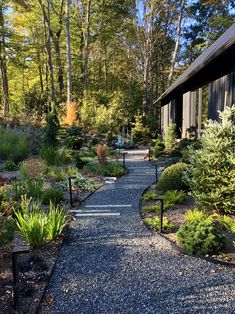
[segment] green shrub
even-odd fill
[[[222,123],[219,123],[215,121],[209,121],[207,125],[204,133],[201,139],[201,149],[192,152],[190,160],[191,165],[187,178],[193,194],[198,204],[215,211],[226,213],[235,213],[235,167],[234,154],[235,132],[235,126],[231,118],[235,109],[235,105],[233,108],[225,108],[225,110],[220,116]]]
[[[95,185],[94,180],[80,176],[76,176],[78,177],[72,181],[73,186],[74,186],[80,190],[85,191],[93,191],[95,189]]]
[[[143,220],[155,230],[158,231],[159,229],[159,224],[160,222],[159,217],[156,216],[152,218],[146,218]],[[174,225],[168,222],[168,219],[165,217],[163,217],[163,221],[162,228],[164,231],[170,231],[174,229]]]
[[[165,148],[168,149],[172,149],[176,144],[175,127],[176,127],[174,123],[170,123],[168,127],[164,138]]]
[[[157,185],[157,189],[158,188],[163,191],[172,190],[187,190],[188,186],[184,179],[184,174],[188,167],[188,165],[184,163],[179,162],[179,163],[174,164],[166,168],[161,175]]]
[[[51,202],[50,204],[50,208],[47,223],[47,236],[50,241],[54,241],[62,232],[67,222],[67,216],[63,209],[60,209],[57,207]]]
[[[158,204],[156,205],[148,205],[143,207],[144,212],[147,213],[152,213],[159,214],[160,210],[160,205]]]
[[[27,155],[29,151],[28,141],[24,135],[19,135],[15,133],[8,131],[6,131],[0,128],[0,159],[5,160],[13,160],[14,162],[18,162],[24,159]]]
[[[18,165],[12,160],[7,160],[4,164],[4,169],[7,171],[13,171],[18,170]]]
[[[29,243],[32,247],[38,248],[42,247],[46,240],[47,236],[47,214],[40,210],[40,209],[38,204],[32,204],[32,209],[24,212],[19,211],[15,213],[16,217],[16,224],[18,228],[20,233]]]
[[[87,164],[84,168],[84,172],[87,173],[91,172],[92,173],[99,175],[108,176],[118,177],[123,175],[124,173],[125,175],[125,171],[120,163],[110,162],[108,162],[107,165],[102,165],[95,163],[91,163]]]
[[[28,180],[17,180],[12,182],[12,186],[11,187],[10,192],[15,200],[19,200],[20,199],[22,195],[26,195],[26,196],[35,198],[36,199],[40,199],[43,193],[43,181],[42,179],[34,180],[26,179]]]
[[[53,108],[52,112],[47,115],[46,120],[46,125],[44,129],[44,145],[48,147],[55,147],[58,145],[58,141],[57,137],[59,128],[60,126],[58,116],[54,108]]]
[[[217,230],[212,215],[208,216],[208,215],[202,212],[197,209],[193,209],[195,210],[187,212],[185,216],[186,220],[186,224],[180,227],[179,231],[177,233],[177,239],[186,250],[188,252],[192,254],[202,255],[215,253],[219,251],[223,246],[225,242],[225,236]]]
[[[78,127],[74,125],[69,128],[67,128],[66,133],[66,146],[71,149],[78,150],[80,149],[84,141],[84,137],[82,135],[81,129]]]
[[[0,247],[7,244],[8,243],[13,239],[14,233],[14,232],[16,228],[15,222],[11,216],[10,215],[6,217],[4,217],[0,216]]]
[[[63,191],[61,189],[57,188],[48,188],[50,189],[45,190],[42,195],[42,202],[45,204],[50,204],[51,201],[54,204],[58,204],[59,202],[63,200]]]
[[[84,167],[85,165],[89,163],[89,160],[85,159],[80,157],[80,154],[79,154],[75,156],[75,163],[76,167],[80,169]]]
[[[42,178],[45,173],[46,168],[44,163],[42,160],[38,159],[28,159],[20,163],[19,168],[19,170],[21,178],[25,180],[25,179],[36,180],[40,178]]]
[[[170,190],[165,193],[163,198],[165,203],[167,204],[171,204],[173,207],[176,204],[182,204],[185,200],[186,195],[185,194],[183,191],[174,190]]]
[[[192,145],[193,141],[187,138],[184,138],[180,140],[181,141],[177,143],[177,148],[181,150],[186,148],[191,145]]]
[[[45,161],[48,166],[50,166],[57,165],[59,161],[59,155],[58,150],[54,147],[46,146],[42,146],[41,151],[40,149],[40,154],[41,158]]]
[[[222,227],[223,228],[228,231],[232,233],[235,233],[235,219],[232,218],[228,216],[224,216],[216,215],[216,217],[215,218]]]
[[[78,172],[76,168],[74,167],[49,167],[47,171],[47,176],[57,181],[64,181],[68,179],[68,177],[73,176],[77,176],[78,174]]]
[[[181,158],[182,156],[182,152],[178,149],[174,149],[170,152],[169,157],[172,158],[177,157]]]
[[[141,196],[141,200],[146,201],[150,201],[156,199],[157,196],[158,198],[158,193],[157,193],[154,191],[150,191]]]

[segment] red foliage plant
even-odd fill
[[[6,185],[10,185],[11,183],[12,182],[8,179],[1,176],[0,177],[0,187]]]
[[[103,144],[105,145],[99,144],[97,147],[97,152],[98,160],[101,165],[106,165],[107,163],[107,145]]]

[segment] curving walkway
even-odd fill
[[[77,217],[76,225],[71,231],[68,240],[62,248],[46,295],[53,295],[54,302],[49,306],[43,306],[42,313],[73,313],[84,314],[107,313],[111,314],[124,313],[138,314],[153,313],[159,314],[188,313],[235,313],[235,274],[228,268],[216,265],[193,257],[181,256],[157,235],[152,235],[141,222],[138,205],[139,199],[145,188],[154,182],[155,176],[155,170],[148,161],[143,161],[144,151],[130,151],[127,158],[128,174],[112,184],[107,184],[92,195],[76,213]]]

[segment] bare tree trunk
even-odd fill
[[[42,0],[39,0],[39,2],[43,15],[43,23],[44,29],[45,45],[46,49],[48,58],[48,68],[50,79],[50,90],[51,88],[50,94],[51,102],[55,102],[56,99],[55,94],[54,75],[54,73],[52,61],[51,44],[50,37],[47,33],[47,30],[45,16],[45,10],[44,6],[41,1]],[[48,13],[50,8],[49,5],[49,1],[48,3]],[[50,24],[50,18],[49,20],[49,26]]]
[[[72,101],[72,72],[71,59],[70,40],[70,24],[69,20],[70,14],[70,0],[66,0],[65,12],[66,14],[66,38],[67,56],[67,104],[69,105]]]
[[[90,29],[90,14],[91,0],[87,0],[87,5],[86,20],[86,24],[85,47],[85,57],[84,74],[84,90],[86,90],[88,86],[88,71],[89,51],[89,47]]]
[[[180,39],[181,35],[182,23],[182,19],[184,11],[185,5],[185,0],[181,0],[180,10],[178,18],[178,23],[176,36],[176,40],[173,54],[172,58],[172,62],[170,72],[168,78],[168,87],[171,83],[173,74],[174,74],[176,59],[179,47]]]
[[[2,84],[3,104],[3,116],[6,117],[9,113],[9,89],[8,82],[7,69],[6,60],[5,41],[5,29],[3,13],[3,9],[2,2],[0,4],[0,24],[2,32],[1,36],[0,45],[0,62],[1,72]]]

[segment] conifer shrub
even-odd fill
[[[187,183],[186,183],[184,178],[184,174],[188,167],[188,165],[184,163],[179,162],[177,163],[172,165],[166,168],[161,175],[157,185],[157,188],[164,192],[168,191],[169,190],[187,190],[188,188]]]
[[[214,121],[209,121],[201,140],[201,149],[192,152],[190,159],[190,166],[187,177],[190,186],[197,203],[209,209],[224,213],[235,213],[235,160],[234,156],[235,138],[235,126],[232,120],[232,116],[235,110],[235,107],[231,108],[225,108],[224,112],[220,114],[221,123]]]
[[[54,108],[52,111],[52,112],[47,115],[46,120],[46,125],[44,129],[44,144],[45,146],[54,147],[58,146],[58,141],[57,137],[59,128],[60,127],[59,120],[58,116]]]
[[[168,127],[165,135],[164,140],[165,148],[167,149],[171,149],[176,145],[176,141],[175,128],[176,127],[174,123],[171,122]]]
[[[177,233],[177,238],[181,245],[185,248],[188,253],[193,254],[201,255],[217,253],[225,244],[225,238],[223,234],[217,230],[216,225],[213,218],[213,215],[209,215],[197,209],[188,211],[185,215],[186,221],[185,225],[180,227],[179,231]]]

